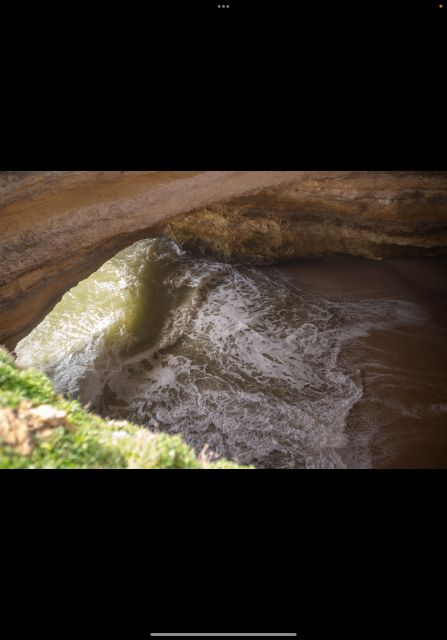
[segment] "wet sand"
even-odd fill
[[[340,363],[348,370],[361,372],[364,395],[351,411],[346,430],[348,442],[341,454],[349,468],[447,468],[447,257],[386,259],[380,262],[350,257],[326,260],[304,260],[281,268],[300,289],[338,301],[381,300],[402,300],[418,304],[427,316],[424,321],[371,331],[368,336],[353,340],[340,355]]]

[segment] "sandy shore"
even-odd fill
[[[347,426],[348,446],[341,452],[348,467],[399,468],[447,468],[447,258],[414,258],[392,259],[376,262],[348,257],[325,261],[317,260],[303,261],[282,268],[300,288],[328,298],[346,301],[371,300],[402,300],[418,304],[427,317],[423,322],[395,326],[388,330],[374,330],[366,337],[353,340],[340,355],[340,361],[347,370],[361,372],[364,395],[351,411]]]

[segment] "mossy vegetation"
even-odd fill
[[[66,426],[57,426],[47,430],[46,438],[33,438],[33,447],[30,455],[23,455],[2,436],[6,431],[0,429],[0,468],[16,469],[20,468],[83,469],[113,468],[172,469],[230,469],[245,468],[225,460],[212,461],[206,454],[197,456],[192,448],[186,445],[180,436],[153,432],[128,422],[118,422],[104,419],[90,412],[78,402],[56,394],[50,381],[45,375],[32,369],[20,370],[7,352],[0,348],[0,420],[6,425],[6,410],[9,416],[14,415],[19,427],[26,430],[27,426],[21,406],[32,407],[49,406],[60,412],[65,412]]]

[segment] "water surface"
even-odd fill
[[[17,347],[18,363],[38,367],[50,375],[59,391],[78,397],[106,417],[125,419],[172,433],[180,433],[198,452],[207,444],[217,455],[267,468],[335,468],[375,465],[374,438],[378,428],[373,419],[360,440],[352,435],[349,420],[365,395],[364,352],[354,347],[374,335],[430,325],[432,312],[421,301],[383,284],[383,274],[355,286],[351,282],[361,263],[373,269],[381,265],[362,260],[312,261],[281,268],[262,268],[228,265],[182,252],[172,241],[154,239],[137,242],[103,265],[101,269],[64,296],[50,315]]]

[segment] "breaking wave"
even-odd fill
[[[345,466],[339,450],[346,446],[345,425],[350,410],[363,394],[359,371],[346,371],[337,363],[343,345],[373,329],[418,319],[419,307],[410,303],[394,300],[351,302],[336,302],[302,292],[279,270],[229,265],[184,253],[172,242],[162,239],[139,241],[103,265],[101,269],[68,293],[43,322],[17,346],[18,364],[40,368],[52,378],[57,390],[79,398],[104,416],[129,420],[171,433],[180,433],[198,452],[206,445],[219,456],[261,467],[290,468],[329,468]]]

